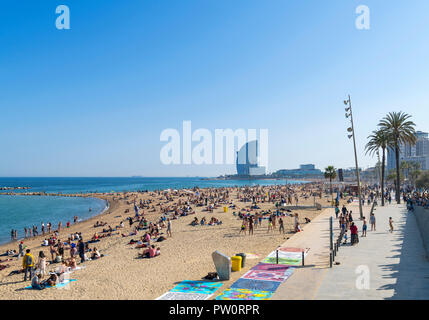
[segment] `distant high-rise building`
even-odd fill
[[[416,134],[417,141],[415,145],[412,146],[408,144],[401,144],[400,147],[399,161],[415,162],[419,163],[422,170],[429,170],[429,135],[427,132],[417,131]],[[387,158],[387,170],[389,171],[395,169],[396,167],[395,150],[389,148]]]
[[[246,176],[265,175],[265,167],[258,166],[258,140],[253,140],[243,145],[239,151],[238,150],[237,155],[236,164],[237,174],[241,176]]]

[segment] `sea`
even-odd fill
[[[65,178],[0,178],[0,187],[28,187],[28,190],[0,190],[0,192],[13,192],[17,195],[0,195],[0,243],[3,244],[11,241],[11,230],[17,230],[18,239],[24,238],[24,227],[37,226],[40,233],[42,223],[51,222],[55,228],[61,220],[63,226],[69,221],[73,222],[73,216],[79,216],[79,222],[101,213],[107,209],[108,203],[102,199],[92,198],[51,196],[27,196],[18,194],[25,192],[39,192],[69,194],[80,194],[97,192],[108,193],[128,191],[134,191],[178,189],[187,189],[195,187],[205,188],[210,187],[221,187],[267,185],[292,184],[304,183],[307,181],[291,180],[212,180],[206,178],[192,177],[178,177],[170,178],[166,177],[154,178],[147,177],[79,178],[75,177]]]

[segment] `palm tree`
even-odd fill
[[[385,174],[386,150],[391,144],[391,140],[387,131],[380,129],[373,132],[368,138],[369,140],[365,147],[367,154],[373,155],[378,152],[381,147],[382,151],[381,175],[381,180],[382,206],[386,205],[385,204],[384,194]]]
[[[332,199],[332,204],[333,202],[333,197],[332,192],[333,194],[332,184],[332,180],[334,180],[336,178],[337,174],[336,170],[334,166],[329,166],[325,168],[324,177],[330,181],[330,191]]]
[[[409,170],[411,167],[410,162],[406,161],[401,161],[400,166],[401,171],[402,169],[402,174],[404,175],[405,179],[409,179]]]
[[[399,160],[400,146],[408,144],[411,145],[415,145],[417,139],[415,129],[415,123],[409,120],[412,116],[402,112],[390,112],[379,122],[379,127],[389,133],[389,137],[391,138],[391,142],[395,151],[396,167],[396,200],[399,205],[400,203],[400,165]]]

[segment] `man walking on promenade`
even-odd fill
[[[28,272],[30,273],[29,278],[30,281],[33,277],[34,258],[32,254],[30,253],[30,249],[28,249],[27,248],[26,253],[23,258],[23,269],[25,270],[24,281],[27,281],[27,276]]]

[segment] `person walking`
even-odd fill
[[[371,231],[376,231],[376,219],[374,213],[371,213],[370,217]]]
[[[366,237],[367,228],[367,224],[366,219],[364,216],[362,231],[362,237]]]
[[[336,204],[335,211],[336,219],[338,219],[338,216],[340,211],[337,205]]]
[[[23,258],[24,279],[24,281],[27,281],[27,275],[29,272],[29,279],[30,281],[33,277],[34,259],[33,255],[30,253],[30,249],[28,249],[27,248],[26,253]]]
[[[357,243],[359,242],[358,237],[358,230],[356,225],[352,222],[350,227],[351,239],[351,244],[352,246]]]
[[[283,219],[281,218],[279,218],[279,232],[284,234],[285,230],[284,231],[284,226]]]
[[[24,247],[25,249],[24,244],[22,240],[19,245],[19,251],[17,259],[19,260],[20,257],[24,255]]]
[[[168,217],[167,222],[167,236],[172,237],[172,235],[171,228],[172,228],[170,219]]]
[[[253,232],[254,226],[253,217],[250,217],[249,220],[249,235],[252,234],[253,236]]]
[[[390,233],[392,233],[394,229],[393,225],[393,221],[392,217],[389,217],[389,225],[390,231],[389,229]]]
[[[82,264],[85,260],[85,245],[82,239],[80,239],[78,243],[78,245],[79,257],[81,258],[81,262]]]

